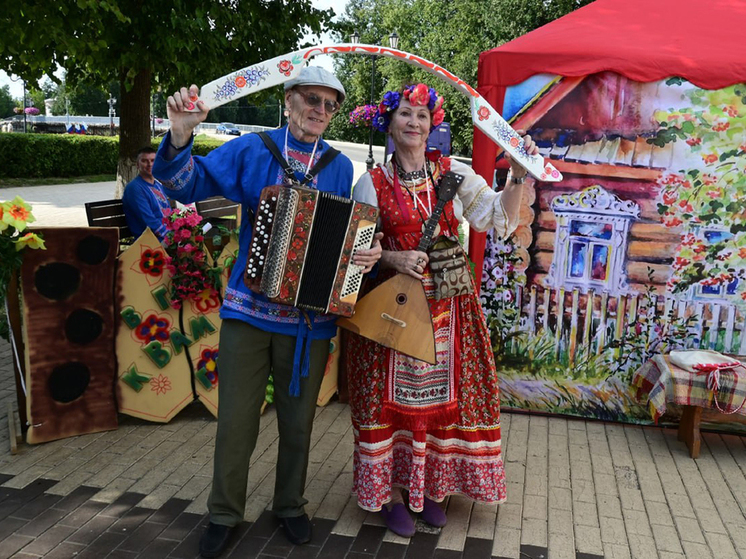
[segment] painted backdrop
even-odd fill
[[[482,280],[482,300],[491,330],[501,382],[503,406],[634,422],[650,421],[650,413],[635,401],[630,383],[634,371],[653,354],[679,348],[705,347],[728,353],[746,354],[746,129],[746,85],[740,84],[709,91],[678,78],[641,83],[609,71],[582,77],[563,78],[542,73],[506,90],[503,115],[528,129],[546,156],[561,169],[566,179],[559,184],[541,183],[528,186],[517,234],[505,242],[488,236]]]

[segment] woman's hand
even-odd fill
[[[397,272],[407,274],[420,280],[424,278],[422,275],[429,259],[426,253],[414,250],[407,251],[383,251],[381,262],[383,267],[395,269]]]
[[[373,242],[370,249],[357,250],[354,254],[352,260],[353,264],[363,267],[362,273],[368,273],[381,258],[382,252],[380,241],[383,237],[383,233],[379,232],[374,235]]]
[[[515,131],[523,138],[523,146],[526,152],[530,155],[537,155],[539,152],[538,147],[529,134],[526,134],[526,130],[518,129]],[[522,179],[527,175],[527,171],[506,152],[505,153],[506,160],[510,163],[511,172],[511,177],[518,179]]]
[[[171,141],[175,147],[181,147],[187,144],[190,140],[194,129],[202,122],[206,119],[209,109],[202,100],[197,101],[197,107],[201,110],[198,112],[188,112],[186,107],[197,99],[199,90],[197,86],[193,84],[189,89],[183,87],[172,95],[167,98],[167,115],[170,121]]]

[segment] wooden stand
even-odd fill
[[[19,301],[19,292],[18,275],[14,274],[9,282],[7,295],[8,301],[8,315],[9,327],[15,341],[15,348],[18,352],[17,359],[12,355],[14,375],[16,389],[18,414],[20,418],[20,423],[18,437],[22,436],[22,430],[25,430],[27,421],[26,408],[26,397],[20,379],[25,377],[25,353],[21,323],[21,311]],[[14,348],[10,348],[13,354]]]
[[[7,407],[8,427],[9,431],[10,451],[12,455],[17,454],[18,444],[22,442],[22,434],[20,420],[14,410],[11,402],[8,402]]]
[[[678,433],[678,440],[685,442],[689,451],[691,458],[695,459],[699,457],[701,444],[700,427],[700,423],[733,423],[746,424],[746,416],[739,414],[726,414],[722,413],[716,409],[705,409],[701,407],[688,405],[682,407],[682,416],[679,424]]]
[[[688,406],[682,406],[683,411],[678,430],[678,440],[685,442],[689,450],[691,458],[695,459],[699,457],[701,441],[700,432],[700,425],[703,408],[696,406]]]

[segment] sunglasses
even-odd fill
[[[303,97],[305,103],[310,107],[315,108],[323,104],[325,112],[332,115],[339,111],[341,105],[336,101],[325,99],[312,92],[306,92],[296,89],[296,92]]]

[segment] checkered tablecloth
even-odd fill
[[[714,398],[714,393],[708,386],[708,375],[689,372],[672,365],[666,356],[658,355],[647,362],[635,372],[632,383],[638,402],[647,403],[652,417],[656,422],[666,411],[667,404],[689,405],[717,409]],[[721,371],[719,380],[720,384],[717,394],[717,402],[720,409],[726,412],[732,412],[741,406],[746,396],[746,371],[739,369],[735,375],[733,371]],[[742,406],[737,413],[746,416],[746,406]]]

